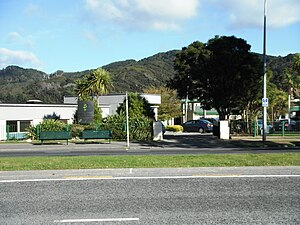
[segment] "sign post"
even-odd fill
[[[263,79],[263,116],[263,132],[262,139],[264,143],[266,141],[267,121],[267,109],[268,103],[266,85],[266,1],[268,0],[264,0],[264,23],[263,42],[263,70],[264,74]]]
[[[127,150],[128,150],[130,146],[129,141],[129,117],[128,102],[128,94],[126,91],[126,101],[125,99],[126,105],[126,129],[127,145]]]
[[[268,107],[268,98],[262,98],[262,107]]]

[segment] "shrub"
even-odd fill
[[[71,136],[73,138],[77,138],[78,136],[78,139],[81,135],[81,133],[85,128],[85,126],[84,125],[76,124],[72,124],[70,128]]]
[[[169,125],[167,126],[166,127],[167,132],[168,131],[175,132],[182,132],[183,131],[183,127],[180,125]]]
[[[152,138],[152,121],[148,118],[144,116],[140,116],[138,117],[134,117],[129,119],[129,123],[130,137],[131,140],[148,140]],[[112,130],[113,139],[123,140],[126,139],[126,116],[117,114],[115,115],[104,118],[102,123],[98,125],[98,129],[103,129]]]
[[[66,124],[60,121],[52,119],[47,119],[43,120],[40,124],[39,122],[40,130],[41,131],[61,131],[66,130],[66,126],[67,126]]]
[[[27,128],[26,131],[28,132],[27,137],[33,140],[37,139],[37,131],[39,128],[39,131],[59,131],[66,130],[67,126],[69,126],[60,121],[52,119],[45,119],[37,125],[35,126],[33,125]]]

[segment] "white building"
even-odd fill
[[[77,105],[53,104],[0,104],[0,140],[6,140],[8,135],[6,131],[9,125],[11,135],[19,135],[13,137],[20,138],[24,135],[25,129],[30,125],[35,125],[42,121],[46,117],[53,115],[59,116],[61,120],[67,123],[72,123],[74,116],[75,112],[77,109]]]

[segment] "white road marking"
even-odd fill
[[[300,175],[290,175],[292,174],[286,175],[237,175],[239,174],[233,175],[225,175],[227,174],[221,175],[208,174],[206,175],[200,175],[194,174],[196,175],[184,176],[166,176],[144,177],[109,177],[111,176],[104,177],[106,176],[100,177],[83,177],[61,178],[39,179],[34,179],[12,180],[0,180],[0,183],[6,183],[27,182],[38,182],[59,181],[76,181],[95,180],[137,180],[158,179],[189,179],[210,178],[281,178],[279,177],[285,178],[300,177]]]
[[[61,220],[57,220],[53,221],[56,223],[75,223],[92,222],[117,222],[134,221],[139,221],[139,218],[109,218],[105,219],[69,219]]]

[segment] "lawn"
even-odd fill
[[[233,166],[231,167],[250,166],[300,166],[300,153],[278,153],[274,154],[235,154],[213,155],[183,155],[147,156],[84,156],[62,157],[16,157],[12,158],[8,157],[4,157],[0,158],[0,171],[31,170],[52,170],[75,169],[90,169],[113,168],[167,168],[190,167],[226,167]]]

